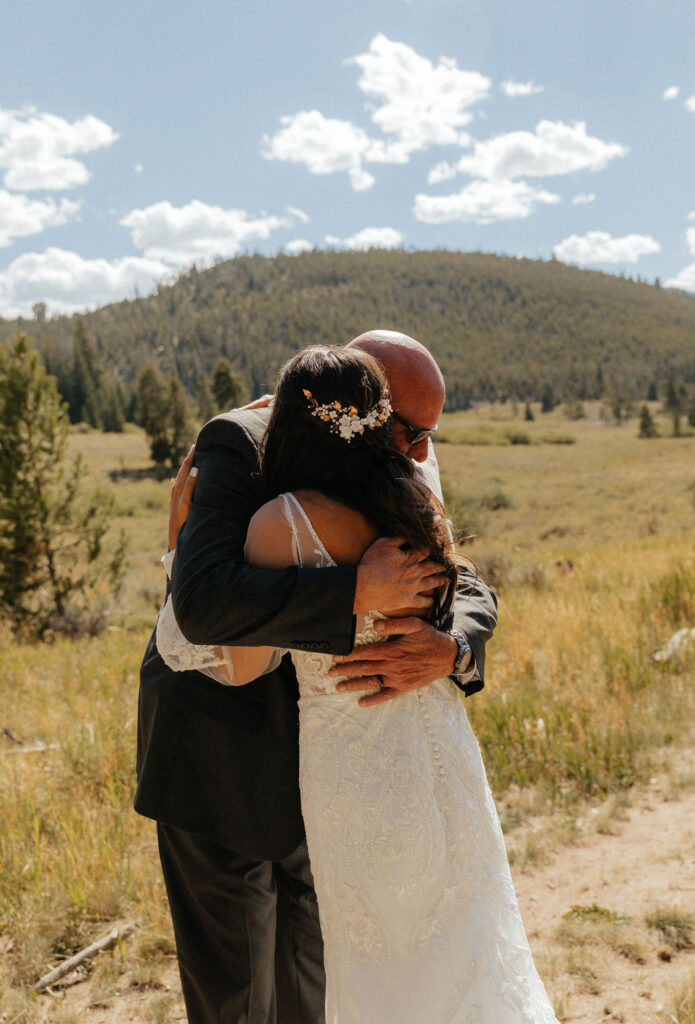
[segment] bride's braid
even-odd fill
[[[392,445],[388,386],[383,370],[375,359],[358,349],[314,347],[301,352],[283,366],[277,384],[273,411],[261,448],[261,476],[268,499],[282,492],[304,489],[315,489],[362,513],[382,535],[403,537],[410,547],[429,551],[431,559],[444,567],[448,584],[435,595],[430,621],[439,626],[447,624],[454,595],[458,572],[445,510],[426,486],[415,477],[414,464]]]

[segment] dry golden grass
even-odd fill
[[[543,800],[568,813],[580,798],[625,791],[687,737],[687,721],[693,709],[693,661],[657,664],[652,655],[681,625],[695,625],[695,554],[691,543],[695,513],[695,437],[638,440],[635,420],[623,427],[597,424],[597,409],[587,406],[588,419],[569,423],[557,412],[527,424],[507,406],[447,416],[442,430],[451,437],[520,429],[532,444],[439,444],[437,454],[455,504],[474,524],[477,538],[465,548],[499,588],[502,619],[488,656],[487,688],[465,704],[482,744],[490,778],[512,825]],[[158,559],[165,547],[169,482],[149,476],[146,441],[138,431],[121,435],[73,434],[72,445],[84,453],[94,478],[116,487],[117,521],[130,536],[130,569],[110,630],[100,637],[31,648],[1,637],[0,729],[7,726],[22,744],[0,734],[0,1008],[14,1024],[62,1020],[57,1003],[29,996],[28,987],[47,968],[97,937],[114,921],[140,917],[142,925],[123,953],[107,954],[90,970],[105,1003],[120,983],[153,990],[141,1018],[167,1020],[173,999],[157,990],[157,964],[173,950],[152,825],[132,813],[138,667],[165,585]],[[591,957],[566,947],[582,985],[600,987],[601,981]],[[542,844],[530,838],[524,855],[530,862],[543,855]],[[620,926],[600,932],[603,944],[623,941]],[[573,435],[574,444],[547,443],[548,436]]]
[[[636,782],[648,770],[652,752],[682,738],[691,702],[692,664],[655,663],[652,656],[680,626],[695,623],[695,555],[691,540],[694,517],[695,437],[637,440],[635,423],[619,427],[589,419],[566,424],[556,412],[554,421],[576,436],[572,446],[538,444],[489,447],[444,444],[437,447],[441,468],[460,511],[479,518],[476,538],[465,547],[500,592],[502,617],[490,652],[489,683],[484,699],[466,702],[483,748],[494,788],[543,784],[556,796],[601,793]],[[494,484],[509,500],[492,512],[480,502]],[[469,422],[485,424],[482,411],[450,416],[442,429]],[[550,416],[523,425],[533,440],[548,433]],[[488,422],[505,411],[487,410]]]
[[[661,1024],[695,1024],[695,976],[678,992],[669,1010],[660,1017]]]

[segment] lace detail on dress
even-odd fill
[[[326,1024],[533,1024],[558,1024],[534,964],[518,910],[499,822],[476,741],[454,684],[447,678],[375,708],[360,708],[357,694],[339,694],[327,673],[334,660],[327,654],[293,651],[300,692],[300,783],[307,840],[319,903],[327,979]],[[356,645],[379,641],[373,625],[379,611],[359,618]],[[318,554],[315,535],[302,531],[304,564]]]
[[[159,614],[156,627],[156,638],[157,648],[166,665],[174,671],[186,671],[191,670],[204,671],[218,666],[221,660],[220,651],[211,646],[195,645],[186,640],[180,630],[174,614],[171,595],[169,595]]]
[[[175,618],[171,595],[169,595],[158,616],[155,635],[158,652],[167,666],[175,672],[198,671],[224,685],[241,685],[277,668],[286,652],[284,649],[234,647],[191,644],[183,635]],[[174,552],[169,551],[161,560],[170,578]]]
[[[315,568],[334,567],[336,564],[321,541],[303,507],[296,497],[292,492],[287,492],[280,495],[286,520],[290,526],[293,539],[293,547],[295,554],[295,564],[304,567],[308,565]],[[295,517],[295,512],[300,518],[299,523]]]

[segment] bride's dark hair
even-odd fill
[[[426,486],[415,477],[413,462],[392,445],[390,416],[376,426],[365,426],[362,433],[354,433],[349,441],[329,428],[333,422],[311,413],[315,406],[339,402],[342,410],[354,407],[353,416],[366,417],[389,394],[387,381],[379,362],[359,349],[311,347],[297,354],[282,367],[275,391],[275,402],[261,448],[261,478],[267,499],[289,491],[313,488],[363,514],[382,535],[403,537],[410,547],[429,551],[431,559],[444,567],[448,583],[436,593],[430,619],[436,626],[448,625],[458,574],[445,511]]]

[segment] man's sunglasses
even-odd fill
[[[394,410],[392,410],[392,417],[406,429],[408,442],[412,446],[417,445],[430,438],[437,430],[438,426],[428,429],[424,429],[414,425],[407,420]]]

